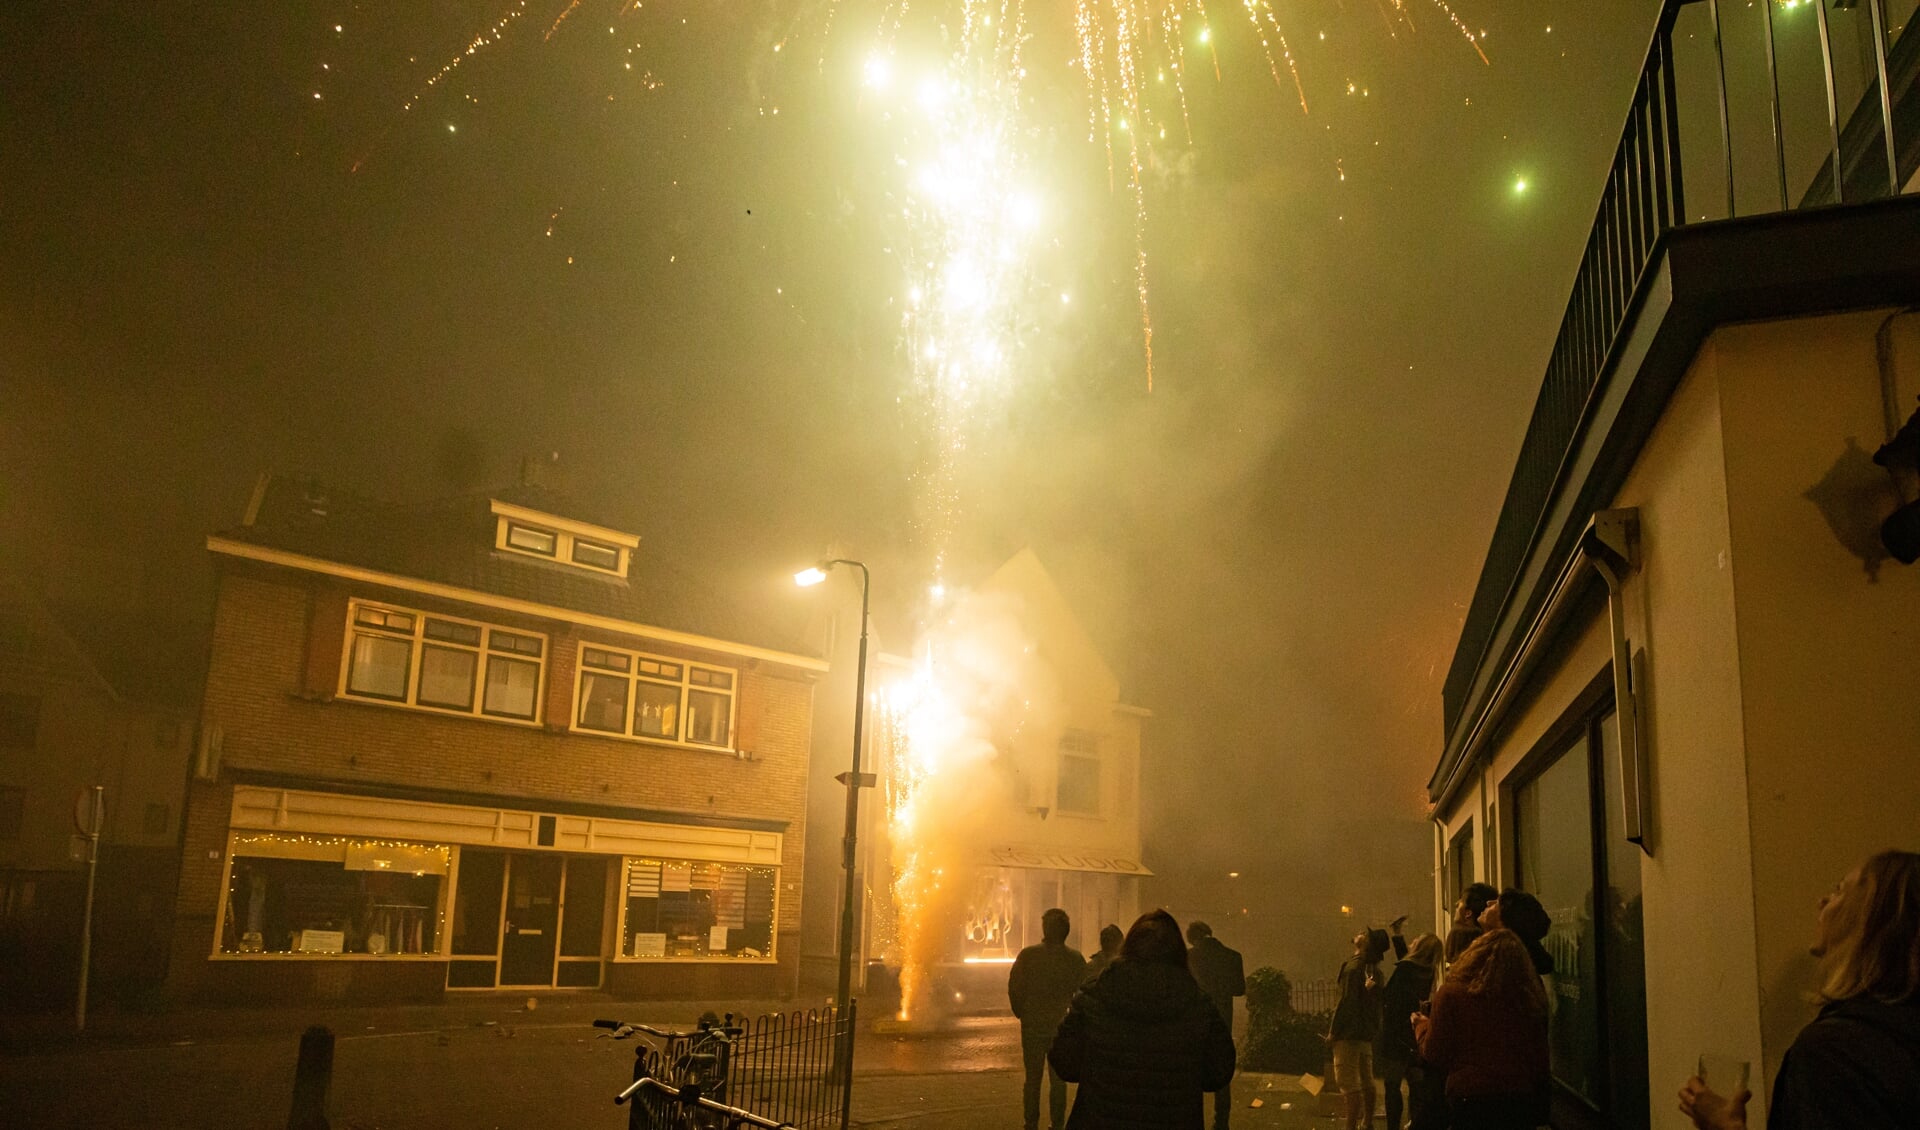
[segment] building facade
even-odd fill
[[[530,487],[412,509],[337,499],[283,480],[266,480],[241,527],[208,539],[219,573],[209,666],[188,808],[171,978],[183,996],[212,1002],[433,1000],[451,991],[601,989],[623,996],[769,998],[793,992],[813,681],[826,667],[641,549],[638,537],[579,517],[570,502]]]
[[[1015,615],[1038,663],[1050,676],[1059,713],[1052,724],[1006,735],[997,743],[1011,779],[1002,805],[982,819],[958,919],[947,924],[946,970],[950,978],[982,982],[995,1006],[1004,1004],[1004,971],[1022,947],[1040,943],[1040,917],[1051,906],[1067,910],[1073,926],[1070,944],[1088,954],[1097,950],[1099,928],[1112,922],[1125,929],[1140,912],[1140,881],[1153,873],[1144,865],[1139,790],[1143,730],[1150,712],[1122,701],[1119,680],[1034,552],[1026,548],[1002,565],[979,588]],[[876,901],[876,925],[891,908]]]
[[[77,985],[86,879],[86,844],[76,820],[76,804],[99,785],[105,801],[94,903],[91,973],[92,995],[126,997],[156,986],[162,978],[178,855],[182,797],[193,726],[186,692],[162,693],[165,682],[125,680],[121,666],[94,652],[92,633],[73,631],[71,614],[63,618],[17,582],[0,582],[0,1005],[26,1008],[71,1005]],[[150,660],[157,654],[149,638],[121,629],[125,649]]]
[[[1870,457],[1910,417],[1920,396],[1920,200],[1914,182],[1914,88],[1884,104],[1874,91],[1833,128],[1834,151],[1801,196],[1807,206],[1701,222],[1683,201],[1679,170],[1699,165],[1671,123],[1699,120],[1674,96],[1674,39],[1710,29],[1675,22],[1711,17],[1672,3],[1664,12],[1445,690],[1446,741],[1429,786],[1435,820],[1436,922],[1468,882],[1478,879],[1535,892],[1551,914],[1555,1127],[1684,1127],[1669,1097],[1710,1054],[1752,1064],[1751,1125],[1763,1126],[1768,1091],[1787,1047],[1811,1016],[1814,967],[1808,951],[1818,901],[1861,857],[1891,847],[1920,849],[1920,774],[1913,773],[1920,667],[1911,662],[1913,626],[1920,623],[1920,573],[1889,560],[1879,526],[1897,508],[1915,502],[1915,478],[1892,459],[1894,474]],[[1886,47],[1895,73],[1912,66],[1920,41],[1910,31]],[[1688,179],[1684,200],[1721,192],[1718,179]],[[1725,158],[1728,199],[1748,154]]]

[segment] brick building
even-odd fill
[[[586,522],[557,494],[530,487],[409,508],[329,496],[283,479],[262,479],[242,526],[208,539],[219,573],[199,746],[190,784],[170,979],[187,999],[239,1003],[305,999],[422,1000],[464,990],[596,988],[635,997],[763,997],[790,994],[795,981],[813,682],[826,667],[602,522]]]

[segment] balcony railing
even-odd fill
[[[1768,0],[1751,8],[1732,0],[1669,0],[1663,6],[1640,74],[1505,499],[1443,690],[1444,725],[1451,736],[1545,522],[1591,404],[1619,356],[1624,334],[1670,230],[1807,206],[1851,205],[1889,196],[1908,183],[1920,161],[1920,42],[1914,0]]]

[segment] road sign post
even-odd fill
[[[100,838],[104,823],[104,786],[95,785],[88,789],[83,789],[75,799],[75,824],[87,841],[87,876],[80,945],[78,985],[75,1015],[77,1032],[85,1029],[89,982],[92,919]]]

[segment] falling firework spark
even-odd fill
[[[1150,208],[1144,176],[1153,143],[1166,139],[1166,127],[1157,123],[1164,100],[1180,118],[1180,143],[1192,143],[1187,66],[1189,34],[1205,49],[1216,79],[1221,75],[1213,28],[1204,0],[1071,0],[1071,24],[1076,50],[1071,64],[1081,71],[1087,100],[1089,133],[1105,152],[1110,183],[1130,199],[1133,228],[1133,273],[1145,383],[1150,392],[1154,384],[1151,268],[1146,247]],[[963,98],[996,100],[994,112],[1015,122],[1021,118],[1020,85],[1025,75],[1021,49],[1026,40],[1027,0],[945,0],[919,9],[922,18],[941,23],[953,45],[949,79],[964,84]],[[1274,0],[1238,0],[1276,86],[1289,87],[1303,114],[1309,111],[1308,89]],[[403,102],[402,110],[412,110],[470,58],[501,40],[511,23],[525,13],[528,0],[520,0],[434,72]],[[815,60],[824,68],[827,42],[852,0],[801,0],[789,22],[820,41]],[[909,22],[911,0],[871,0],[870,23],[883,54],[890,53]],[[1481,40],[1447,0],[1428,0],[1485,63]],[[1391,34],[1397,22],[1412,30],[1414,0],[1379,0]],[[553,39],[590,0],[563,0],[542,40]],[[608,6],[617,17],[643,12],[642,0],[612,0]],[[1172,87],[1169,100],[1152,97],[1160,84]],[[654,90],[659,84],[649,70],[644,86]],[[784,37],[772,46],[776,55],[785,44]]]
[[[402,111],[409,111],[459,68],[464,61],[500,40],[511,23],[525,13],[526,0],[521,0],[491,25],[474,36],[463,49],[428,77],[424,82],[402,105]]]

